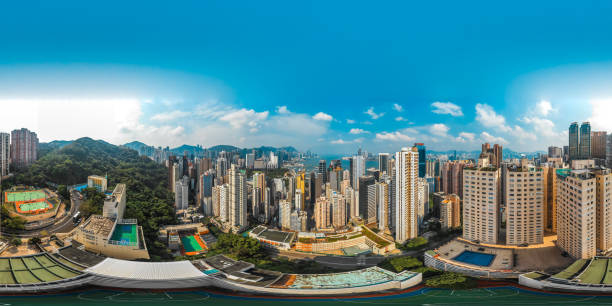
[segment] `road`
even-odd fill
[[[80,206],[82,202],[79,198],[77,191],[76,192],[71,193],[71,205],[70,212],[64,215],[61,219],[50,225],[39,229],[34,230],[24,231],[18,234],[3,231],[1,235],[11,235],[22,238],[29,238],[39,236],[43,230],[50,234],[57,233],[68,232],[77,226],[73,221],[72,217],[76,212]]]

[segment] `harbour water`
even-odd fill
[[[594,296],[546,293],[528,290],[510,286],[500,287],[481,288],[469,290],[450,290],[423,288],[402,293],[364,297],[322,298],[303,298],[234,296],[228,293],[209,291],[163,292],[128,292],[94,289],[66,294],[19,297],[0,297],[0,305],[113,305],[117,306],[134,304],[151,306],[158,305],[244,305],[255,306],[272,305],[279,306],[298,305],[303,306],[314,305],[318,306],[350,304],[381,305],[549,305],[612,305],[612,296]]]

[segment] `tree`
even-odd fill
[[[10,240],[10,244],[14,246],[20,246],[22,244],[22,240],[19,238],[15,237]]]
[[[33,245],[41,243],[41,238],[37,237],[33,237],[28,240],[28,244]]]
[[[65,201],[69,201],[70,199],[70,194],[67,188],[67,186],[62,184],[63,185],[59,185],[58,188],[57,192],[60,197]]]

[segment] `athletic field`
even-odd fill
[[[201,253],[206,247],[204,242],[198,237],[191,235],[193,236],[184,236],[180,238],[181,240],[185,255],[195,255]]]
[[[5,195],[5,202],[26,202],[44,199],[46,198],[46,195],[44,191],[40,190],[34,190],[34,191],[12,192],[6,192]]]
[[[17,208],[17,211],[21,213],[28,213],[32,211],[43,209],[48,209],[53,208],[51,204],[43,200],[41,201],[24,203],[20,203],[16,204]]]

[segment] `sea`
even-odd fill
[[[350,166],[350,160],[343,160],[343,155],[323,155],[316,158],[312,158],[306,159],[302,162],[304,164],[304,168],[308,171],[315,170],[318,166],[318,162],[321,160],[326,160],[327,166],[329,166],[330,161],[335,160],[341,160],[342,169],[348,170]],[[378,162],[375,158],[374,160],[366,160],[366,169],[371,168],[378,168]]]
[[[480,305],[612,305],[612,296],[596,296],[548,293],[524,289],[512,286],[496,286],[467,290],[452,290],[425,288],[421,288],[398,293],[382,293],[374,296],[354,297],[320,298],[261,297],[238,295],[214,291],[154,292],[129,292],[97,289],[93,289],[58,295],[43,295],[19,297],[15,296],[5,297],[0,297],[0,305],[112,305],[116,306],[129,305],[213,305],[217,306],[232,305],[265,306],[269,305],[282,306],[303,306],[312,305],[316,306],[337,305]]]

